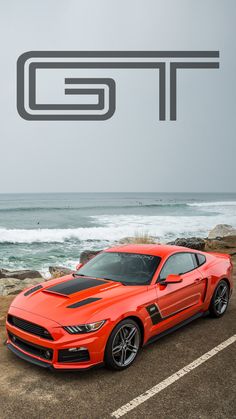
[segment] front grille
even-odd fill
[[[89,361],[89,359],[90,359],[88,350],[85,348],[78,348],[77,350],[73,351],[74,350],[71,351],[67,349],[65,350],[59,350],[58,353],[58,362],[72,362],[70,363],[76,362]]]
[[[53,339],[49,332],[44,328],[40,326],[20,318],[10,315],[8,315],[8,322],[12,325],[31,334],[39,336],[45,339],[52,340],[54,340]]]
[[[26,352],[44,359],[48,360],[52,360],[53,356],[53,350],[49,348],[43,347],[24,340],[14,335],[10,332],[8,330],[8,334],[11,341],[14,345]]]

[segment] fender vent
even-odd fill
[[[67,306],[67,308],[77,308],[91,303],[102,299],[100,298],[87,298],[87,299],[77,302],[71,305]]]
[[[151,320],[154,325],[163,320],[157,307],[155,304],[153,304],[146,307],[146,308],[151,318]]]

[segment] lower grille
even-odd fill
[[[50,360],[52,360],[53,356],[53,351],[52,349],[36,345],[30,342],[24,340],[14,335],[8,331],[8,334],[11,341],[14,345],[26,352],[39,357],[43,359]]]
[[[46,329],[41,326],[35,324],[20,318],[16,317],[17,316],[8,315],[8,319],[7,319],[10,324],[14,326],[31,334],[39,336],[45,339],[52,340],[53,340],[52,336],[50,334]]]
[[[69,349],[63,350],[59,350],[58,353],[58,362],[72,362],[70,363],[76,362],[89,361],[89,359],[90,359],[88,350],[86,348],[80,349],[78,348],[77,350],[73,351],[67,350]]]

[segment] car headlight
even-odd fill
[[[79,334],[93,332],[98,330],[104,325],[105,321],[106,320],[104,320],[93,323],[85,324],[81,325],[65,326],[63,327],[68,333],[73,334]]]

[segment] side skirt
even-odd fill
[[[205,317],[208,315],[208,311],[206,312],[201,312],[194,315],[172,327],[150,338],[144,345],[145,346],[156,341],[169,334],[177,330],[195,320],[201,317]]]

